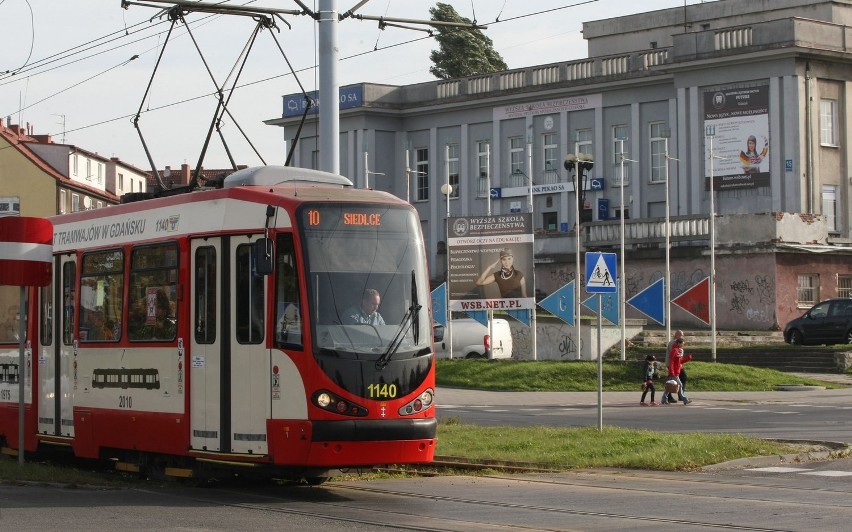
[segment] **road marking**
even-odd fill
[[[835,477],[852,476],[852,472],[846,471],[834,471],[830,470],[828,471],[818,471],[808,472],[802,473],[807,475],[824,476]]]
[[[746,470],[753,471],[764,472],[783,473],[798,472],[802,473],[803,472],[812,471],[812,469],[801,468],[783,467],[764,467],[762,468],[749,468]]]

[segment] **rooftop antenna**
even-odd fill
[[[61,133],[61,143],[64,144],[66,143],[66,115],[64,114],[54,114],[51,116],[56,116],[61,117],[61,122],[57,122],[57,124],[61,125],[62,128]]]

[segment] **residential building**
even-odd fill
[[[108,158],[74,145],[53,142],[51,135],[35,135],[30,124],[25,125],[5,124],[0,118],[0,197],[17,198],[21,216],[43,217],[115,205],[126,192],[145,192],[147,175],[141,170],[116,158]]]

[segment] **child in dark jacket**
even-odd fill
[[[648,355],[645,360],[642,371],[643,385],[642,387],[643,391],[640,401],[640,406],[649,406],[645,401],[648,390],[651,394],[650,406],[657,406],[658,404],[655,400],[655,389],[653,381],[656,371],[656,359],[654,355]]]

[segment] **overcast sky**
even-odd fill
[[[0,117],[15,123],[31,123],[35,134],[53,134],[56,142],[65,142],[110,157],[115,156],[142,169],[151,169],[131,119],[143,106],[139,125],[158,168],[197,163],[216,103],[212,81],[183,24],[176,24],[144,105],[142,100],[170,25],[155,8],[134,6],[122,10],[120,0],[0,0],[0,7],[4,44],[0,60]],[[587,46],[581,35],[582,22],[697,3],[701,0],[449,0],[461,15],[490,26],[485,32],[511,69],[587,57]],[[225,136],[238,164],[258,165],[262,163],[236,129],[239,124],[268,164],[283,164],[286,156],[281,128],[264,125],[262,121],[281,116],[283,95],[300,91],[274,39],[264,30],[259,36],[228,107],[234,119],[225,116]],[[438,45],[423,32],[394,28],[379,31],[377,22],[348,19],[339,25],[339,81],[341,85],[363,82],[402,85],[431,81],[429,53]],[[222,85],[255,26],[251,18],[192,13],[185,17],[212,73]],[[316,61],[316,23],[306,16],[285,16],[292,29],[279,21],[278,40],[306,90],[318,88]],[[428,20],[433,0],[372,0],[356,12],[366,15]],[[229,167],[228,158],[215,133],[204,161],[205,168]],[[236,1],[223,3],[297,10],[299,5],[289,0]],[[337,9],[343,13],[356,5],[358,0],[338,0]],[[308,6],[315,9],[315,0],[302,0]]]

